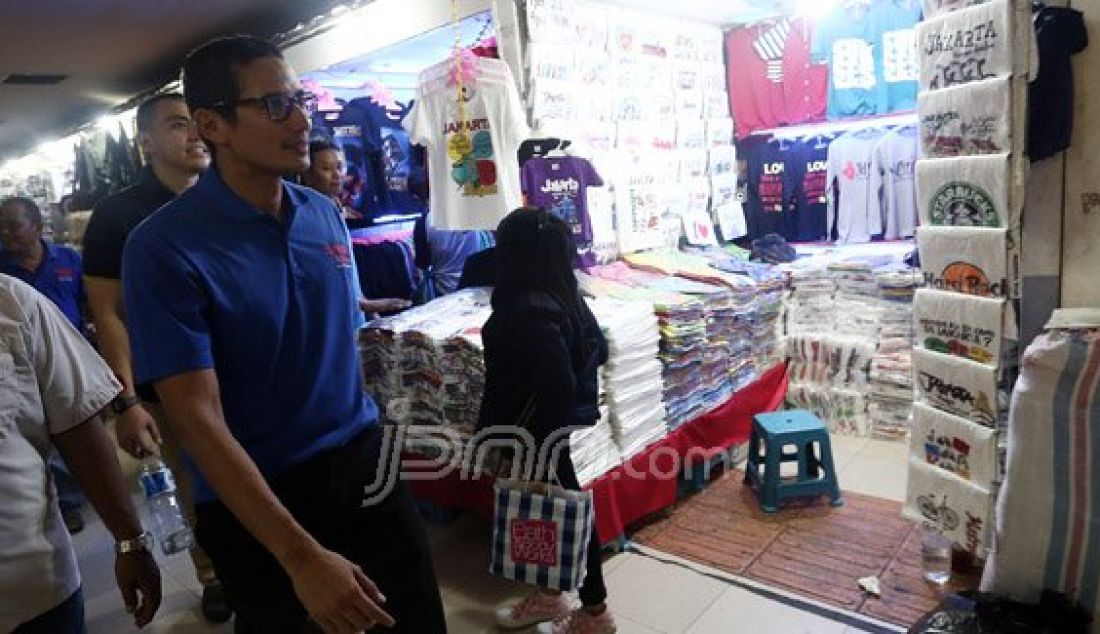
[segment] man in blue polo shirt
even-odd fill
[[[251,37],[237,36],[210,41],[187,56],[182,73],[183,91],[199,133],[213,151],[214,163],[198,182],[135,229],[124,250],[123,283],[136,380],[153,384],[196,471],[197,537],[212,561],[237,615],[237,632],[304,631],[311,619],[327,632],[353,632],[396,623],[395,631],[430,634],[445,631],[441,602],[423,530],[410,496],[399,481],[380,501],[364,506],[364,491],[384,468],[398,468],[383,457],[375,403],[363,392],[356,353],[356,288],[346,230],[335,203],[318,193],[282,180],[282,176],[309,168],[309,96],[274,45]]]
[[[31,198],[11,197],[0,204],[0,272],[21,280],[34,288],[54,303],[78,332],[84,335],[84,321],[81,310],[85,301],[80,254],[71,248],[46,242],[43,238],[43,219],[40,208]],[[74,534],[83,530],[84,522],[80,509],[84,501],[81,490],[60,456],[54,453],[49,462],[58,493],[59,505],[67,529]]]

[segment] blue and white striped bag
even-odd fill
[[[558,486],[536,483],[498,480],[494,487],[495,501],[493,539],[490,572],[496,575],[553,590],[570,591],[579,588],[585,576],[587,548],[594,526],[594,508],[591,493],[566,490]]]

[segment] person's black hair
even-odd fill
[[[7,208],[12,205],[18,205],[22,207],[25,213],[34,226],[38,228],[42,228],[44,224],[43,217],[40,209],[36,202],[31,198],[20,196],[15,196],[4,199],[0,204],[0,208]]]
[[[271,57],[282,59],[283,55],[276,45],[267,40],[252,36],[239,34],[210,40],[191,51],[186,57],[181,72],[181,80],[185,100],[192,113],[199,108],[214,109],[232,123],[236,121],[236,109],[234,104],[240,97],[240,88],[238,78],[240,68],[256,60]]]
[[[517,294],[540,292],[550,295],[566,312],[574,325],[584,324],[585,316],[573,267],[576,249],[573,233],[569,225],[559,218],[541,208],[521,208],[512,212],[500,222],[496,235],[497,281],[492,300],[495,309],[502,302],[512,301]]]
[[[156,111],[157,105],[163,101],[176,101],[183,102],[184,98],[182,94],[175,92],[168,92],[154,95],[146,99],[138,106],[136,114],[136,123],[138,132],[147,132],[152,129],[156,119]]]
[[[340,146],[327,137],[321,137],[313,138],[309,144],[309,153],[312,161],[312,159],[316,153],[328,150],[332,150],[342,154]]]

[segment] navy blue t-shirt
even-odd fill
[[[828,147],[833,138],[825,135],[817,135],[796,142],[789,149],[790,160],[786,183],[789,190],[793,192],[791,199],[792,211],[792,240],[802,242],[812,242],[827,240],[827,169]]]
[[[123,280],[136,381],[153,382],[190,371],[214,368],[218,379],[223,409],[229,429],[268,479],[324,450],[341,446],[377,420],[377,407],[362,389],[355,342],[359,311],[354,301],[357,286],[346,230],[334,202],[313,190],[284,182],[284,220],[279,220],[248,205],[224,184],[213,167],[190,189],[154,214],[131,234],[124,251]],[[196,477],[196,500],[211,501],[216,495],[201,476]]]
[[[793,240],[794,229],[792,212],[793,190],[789,182],[789,173],[795,168],[789,142],[774,139],[752,145],[747,157],[747,195],[746,218],[749,237],[755,239],[771,233],[779,234],[788,240]]]
[[[1032,161],[1048,158],[1068,148],[1071,142],[1074,107],[1074,85],[1071,57],[1085,49],[1088,44],[1088,35],[1081,11],[1062,7],[1041,7],[1034,16],[1034,25],[1038,47],[1039,72],[1029,85],[1029,110],[1028,153]]]
[[[43,261],[35,271],[27,271],[0,249],[0,272],[21,280],[34,288],[53,302],[79,332],[83,333],[84,323],[80,307],[84,297],[81,256],[72,248],[43,241],[44,255]]]
[[[409,184],[424,180],[424,166],[417,161],[401,122],[411,109],[409,105],[387,110],[366,97],[349,101],[335,121],[329,124],[335,141],[343,148],[349,176],[345,183],[347,204],[371,217],[394,214],[418,214],[424,211],[426,204],[420,197],[413,194]]]

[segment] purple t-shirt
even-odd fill
[[[521,172],[521,186],[530,206],[543,208],[568,223],[572,228],[578,251],[578,265],[591,266],[595,264],[595,256],[591,249],[593,238],[587,203],[587,188],[591,186],[599,187],[605,184],[588,160],[577,157],[535,157],[524,163]]]

